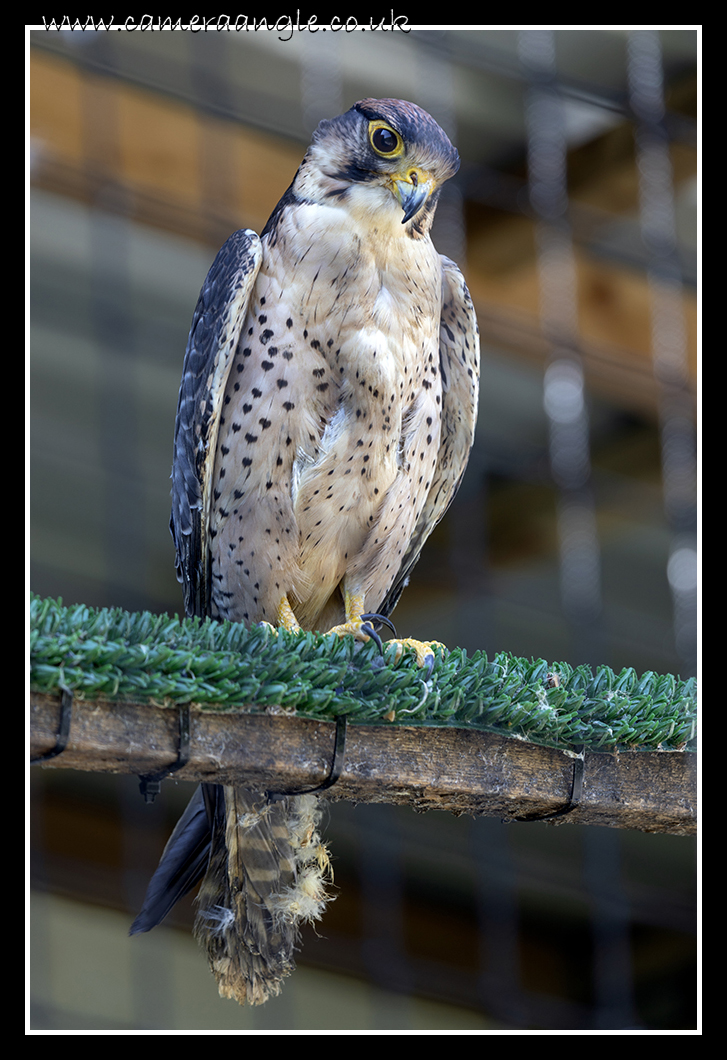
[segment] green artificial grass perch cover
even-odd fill
[[[345,713],[351,723],[473,727],[552,747],[607,751],[644,750],[682,751],[694,748],[696,725],[696,680],[648,672],[640,676],[630,667],[616,673],[606,665],[595,668],[519,658],[503,651],[490,658],[484,651],[438,650],[431,674],[421,669],[408,651],[395,664],[393,647],[380,654],[376,645],[330,635],[277,633],[267,626],[248,627],[233,623],[74,605],[30,595],[31,690],[50,693],[66,689],[80,697],[140,701],[169,706],[188,702],[208,711],[264,711],[274,709],[327,721]]]

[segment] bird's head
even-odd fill
[[[459,156],[445,133],[428,113],[413,103],[391,99],[363,99],[341,116],[319,123],[295,184],[296,191],[319,202],[346,204],[350,209],[367,212],[381,222],[383,215],[396,224],[405,224],[413,234],[428,232],[441,186],[459,169]]]

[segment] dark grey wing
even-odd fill
[[[217,254],[203,285],[194,313],[185,356],[175,427],[172,475],[172,511],[170,527],[176,550],[176,573],[183,587],[186,615],[207,616],[209,603],[207,535],[211,487],[221,408],[228,376],[245,318],[250,294],[259,270],[262,254],[260,239],[252,230],[240,230],[232,235]]]
[[[183,587],[186,615],[206,617],[209,609],[208,557],[208,527],[211,487],[221,412],[227,381],[245,319],[249,300],[260,266],[262,254],[260,237],[249,229],[235,232],[219,251],[207,275],[194,312],[186,351],[175,425],[172,477],[172,511],[170,527],[175,546],[177,576]],[[130,930],[131,935],[149,931],[163,920],[175,903],[204,877],[209,866],[216,820],[224,813],[224,791],[220,785],[202,784],[196,791],[170,837],[148,888],[143,905]]]
[[[130,935],[146,932],[161,923],[176,902],[192,888],[205,874],[210,856],[212,833],[218,797],[222,790],[218,785],[202,784],[197,788],[184,813],[175,827],[162,855],[159,865],[148,886],[142,909],[134,921],[129,931]]]
[[[435,472],[425,505],[419,518],[395,582],[377,612],[385,616],[392,612],[420,555],[425,542],[446,512],[458,489],[465,471],[473,443],[478,409],[480,352],[478,328],[473,304],[462,273],[454,262],[441,256],[443,298],[440,325],[440,366],[443,390],[440,444]]]

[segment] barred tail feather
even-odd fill
[[[249,1004],[260,1004],[280,992],[284,978],[292,972],[301,923],[320,918],[329,897],[325,887],[331,876],[328,855],[317,830],[321,812],[320,800],[313,796],[294,796],[272,801],[263,794],[226,786],[216,809],[209,867],[199,892],[195,933],[205,947],[221,995]]]

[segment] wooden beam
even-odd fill
[[[420,811],[431,809],[512,819],[552,813],[569,804],[576,760],[571,753],[476,730],[451,728],[349,725],[346,739],[344,769],[337,783],[325,793],[326,799],[407,804]],[[214,713],[191,709],[190,758],[174,779],[228,783],[236,781],[259,791],[292,792],[321,784],[329,774],[335,743],[335,724],[279,714]],[[580,804],[554,823],[581,823],[680,834],[696,832],[696,755],[689,753],[641,752],[610,754],[587,752]],[[69,741],[62,754],[42,764],[47,768],[70,768],[95,772],[150,774],[162,770],[176,761],[179,740],[179,710],[138,703],[74,699]],[[60,716],[60,696],[31,693],[30,757],[44,754],[55,746]]]

